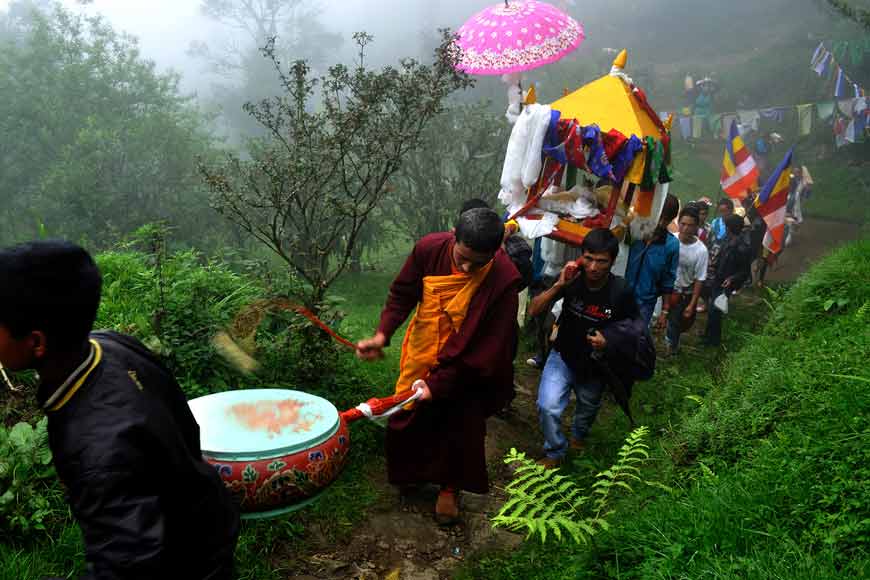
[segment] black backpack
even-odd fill
[[[624,331],[636,333],[638,337],[635,351],[631,353],[615,353],[617,360],[610,361],[614,369],[624,380],[637,381],[649,380],[654,376],[656,361],[656,352],[654,340],[647,325],[642,320],[624,319],[613,324],[619,325],[632,326],[632,328],[625,328]],[[610,290],[611,294],[610,299],[612,304],[618,304],[622,294],[625,290],[627,284],[623,277],[615,276]]]

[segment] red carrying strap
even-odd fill
[[[305,317],[315,325],[322,329],[339,343],[355,351],[357,348],[356,344],[345,338],[339,335],[329,327],[312,312],[303,306],[292,304],[292,309],[299,314]]]

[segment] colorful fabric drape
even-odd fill
[[[558,112],[553,111],[542,150],[548,161],[545,166],[544,184],[558,183],[565,168],[573,168],[582,169],[598,177],[620,183],[626,179],[634,179],[637,171],[636,177],[638,184],[643,177],[644,157],[643,152],[644,142],[634,135],[626,136],[613,128],[604,134],[597,125],[582,126],[576,120],[560,118]],[[670,180],[669,159],[665,159],[663,168],[661,161],[657,166],[656,174],[652,176]],[[659,143],[660,150],[665,151],[662,143],[669,140],[669,136],[664,136],[661,140],[651,139],[652,143]]]
[[[760,109],[759,112],[760,116],[765,119],[775,121],[781,124],[784,120],[785,109],[781,107],[773,107],[775,108]]]
[[[643,149],[635,158],[625,178],[627,180],[632,184],[639,185],[643,179],[646,165],[648,152]]]
[[[660,170],[664,155],[663,147],[661,142],[656,140],[651,137],[646,137],[646,143],[647,159],[641,186],[641,190],[654,190],[659,178]]]
[[[836,68],[836,71],[834,87],[834,97],[839,99],[847,96],[847,83],[845,74],[842,68],[838,65]]]
[[[643,142],[637,137],[632,135],[625,144],[612,161],[612,165],[613,173],[618,183],[623,181],[637,156],[642,155],[643,149]]]

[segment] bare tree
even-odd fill
[[[343,65],[332,66],[324,77],[314,77],[305,61],[297,61],[285,72],[271,42],[264,49],[264,53],[273,63],[285,94],[246,105],[246,109],[267,131],[267,137],[251,141],[246,159],[229,152],[219,165],[200,164],[200,170],[212,193],[213,207],[281,257],[310,288],[307,305],[317,309],[330,285],[347,268],[363,225],[387,194],[388,180],[397,172],[406,156],[418,146],[427,123],[442,112],[447,95],[473,84],[469,77],[455,68],[459,56],[451,33],[444,31],[431,66],[410,59],[402,60],[398,67],[387,67],[377,72],[366,67],[366,47],[373,38],[363,33],[353,35],[359,47],[359,59],[353,70]]]
[[[324,70],[329,56],[343,41],[342,36],[327,29],[321,21],[318,3],[314,0],[201,0],[200,10],[208,18],[222,27],[227,33],[222,40],[193,43],[189,52],[207,65],[207,70],[217,78],[213,86],[214,99],[221,110],[224,119],[235,133],[251,134],[258,129],[254,120],[242,108],[247,101],[258,100],[277,93],[281,88],[268,61],[262,58],[260,48],[272,38],[275,52],[283,62],[305,60],[317,74]]]

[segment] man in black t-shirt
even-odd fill
[[[568,404],[572,389],[576,397],[572,448],[580,450],[597,414],[605,386],[601,371],[607,355],[628,342],[637,340],[635,333],[643,324],[617,326],[616,322],[628,319],[640,320],[640,314],[633,292],[622,279],[611,274],[610,270],[618,252],[619,242],[608,229],[599,229],[588,233],[583,242],[581,263],[569,263],[564,267],[555,285],[535,298],[530,305],[528,313],[532,316],[550,307],[554,300],[564,299],[557,337],[542,374],[537,401],[546,457],[540,462],[549,467],[560,465],[568,450],[568,443],[561,429],[561,417]]]

